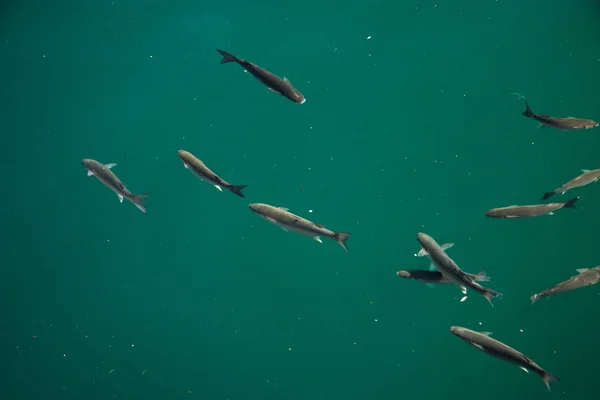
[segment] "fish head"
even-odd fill
[[[189,152],[180,149],[180,150],[177,151],[178,155],[182,160],[185,159],[186,156],[189,155]]]
[[[83,166],[91,170],[93,167],[95,163],[95,161],[91,159],[83,159],[81,162]]]
[[[451,333],[459,337],[463,337],[465,329],[461,327],[457,326],[451,326],[450,329]]]
[[[593,121],[591,121],[591,123],[589,127],[590,128],[594,128],[599,126],[599,122]]]
[[[248,207],[254,212],[261,215],[265,215],[264,214],[265,205],[260,203],[250,203]]]
[[[417,239],[423,248],[425,249],[429,246],[426,246],[434,240],[428,235],[424,233],[418,233],[417,235]]]
[[[306,101],[305,97],[297,90],[296,89],[292,87],[290,91],[291,98],[296,102],[300,104],[304,104]]]
[[[403,270],[399,270],[401,271],[397,271],[397,276],[409,279],[411,278],[411,273],[409,271]]]

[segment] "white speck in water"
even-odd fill
[[[368,35],[367,40],[369,40],[373,37],[369,36]]]
[[[311,209],[310,208],[309,213],[312,213],[314,211]]]

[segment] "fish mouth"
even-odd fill
[[[401,271],[397,271],[397,276],[399,276],[405,278],[410,278],[410,274],[409,272],[404,270],[399,270]]]
[[[456,326],[451,326],[450,329],[451,333],[452,333],[457,336],[459,336],[460,327]]]
[[[299,104],[304,104],[306,102],[306,98],[302,97],[299,101]]]

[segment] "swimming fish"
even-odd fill
[[[566,130],[573,130],[588,129],[596,127],[600,124],[593,120],[569,117],[563,118],[551,117],[544,115],[535,114],[531,109],[526,101],[524,100],[527,109],[521,113],[526,117],[534,119],[540,123],[540,127],[550,127],[565,131]]]
[[[143,201],[150,195],[148,194],[132,194],[127,188],[111,170],[114,167],[118,164],[112,163],[104,165],[93,159],[83,159],[82,163],[88,170],[87,176],[94,176],[106,186],[117,194],[120,202],[122,203],[124,198],[126,198],[132,202],[135,206],[143,212],[146,213],[146,208]]]
[[[244,198],[245,196],[241,191],[248,185],[233,185],[222,179],[211,170],[200,160],[190,153],[184,150],[178,150],[178,155],[183,162],[186,169],[189,169],[202,180],[211,184],[216,187],[220,191],[222,191],[222,186],[238,196]]]
[[[541,298],[551,296],[556,294],[570,291],[584,287],[594,285],[600,281],[600,266],[589,269],[585,268],[575,270],[579,273],[569,279],[547,289],[530,297],[531,302],[532,305]]]
[[[248,61],[239,58],[225,51],[217,49],[217,50],[223,57],[221,64],[225,63],[236,62],[252,75],[260,81],[272,91],[281,95],[297,103],[302,104],[306,101],[305,97],[296,89],[292,85],[290,81],[286,78],[281,79],[268,71]]]
[[[559,381],[559,379],[541,367],[530,358],[513,348],[501,342],[490,337],[491,332],[478,332],[459,326],[453,326],[449,329],[453,334],[482,351],[488,354],[518,366],[526,372],[533,371],[541,377],[546,385],[549,391],[551,391],[550,384],[553,381]]]
[[[545,200],[554,195],[558,193],[564,194],[566,192],[571,189],[584,186],[597,181],[600,179],[600,169],[590,170],[582,169],[582,174],[574,178],[553,191],[545,193],[541,200]]]
[[[444,277],[460,287],[464,295],[466,292],[467,288],[473,289],[483,295],[490,303],[493,307],[492,299],[502,296],[500,293],[482,286],[473,279],[472,276],[462,271],[458,266],[443,250],[432,237],[424,233],[418,233],[417,238],[422,247],[426,250],[430,259],[435,266]]]
[[[304,235],[309,236],[320,243],[322,243],[320,236],[331,238],[335,240],[348,252],[346,242],[351,234],[346,232],[335,232],[328,229],[321,225],[298,216],[289,212],[287,208],[281,207],[275,207],[267,204],[257,203],[253,203],[248,206],[252,211],[260,215],[265,219],[272,223],[279,226],[285,231],[289,230]]]
[[[560,203],[553,203],[521,206],[515,205],[500,208],[496,208],[488,210],[485,215],[491,218],[523,218],[534,217],[542,215],[553,215],[553,212],[562,208],[576,208],[574,203],[581,198],[577,197]]]
[[[416,270],[403,270],[397,271],[397,275],[404,278],[409,279],[420,281],[429,284],[446,284],[453,283],[452,281],[443,275],[440,271],[436,271],[415,269]],[[483,271],[477,274],[473,274],[465,273],[473,280],[479,282],[484,282],[491,281],[491,278]]]

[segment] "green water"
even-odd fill
[[[307,1],[6,1],[0,8],[0,107],[3,190],[1,206],[1,399],[482,399],[593,398],[599,365],[598,286],[540,301],[528,312],[529,296],[574,275],[576,269],[596,266],[600,187],[592,184],[561,197],[582,196],[578,209],[527,220],[493,220],[483,215],[488,208],[539,202],[541,195],[579,174],[579,170],[599,168],[600,129],[569,133],[537,128],[537,123],[520,115],[525,107],[511,92],[526,95],[534,112],[600,120],[597,96],[600,86],[600,3],[591,0],[483,1]],[[456,286],[432,288],[396,277],[398,269],[427,268],[429,260],[412,256],[418,251],[417,231],[456,245],[448,252],[466,272],[485,270],[492,278],[489,286],[505,294],[493,307],[474,292],[464,303]],[[483,354],[449,333],[452,324],[495,333],[494,337],[524,352],[559,378],[550,394],[538,377]],[[251,201],[281,206],[335,230],[352,232],[347,252],[329,238],[321,244],[268,223],[247,209]],[[302,106],[274,94],[234,64],[219,65],[220,47],[289,79],[308,99]],[[134,193],[150,192],[145,215],[127,201],[123,203],[80,165],[83,157],[119,165],[113,170]],[[185,170],[175,151],[188,149],[229,182],[248,185],[245,199],[217,190]]]

